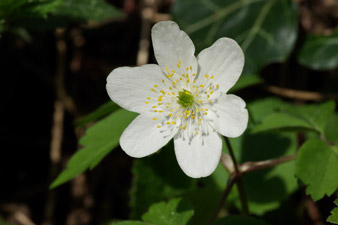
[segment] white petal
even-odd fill
[[[123,150],[130,156],[134,157],[139,158],[149,155],[155,152],[161,148],[171,140],[177,132],[176,128],[170,129],[165,129],[156,127],[161,124],[161,117],[157,120],[153,120],[151,115],[145,114],[141,114],[133,120],[131,124],[125,129],[120,139],[120,145]]]
[[[150,107],[144,102],[147,102],[147,97],[152,97],[154,98],[159,96],[155,92],[151,91],[155,84],[161,86],[162,82],[160,81],[165,77],[159,66],[154,64],[149,64],[139,67],[121,67],[116,69],[111,72],[107,78],[107,82],[106,87],[108,94],[113,101],[122,107],[130,111],[141,113],[145,111],[149,111]]]
[[[175,151],[176,157],[180,166],[184,173],[191,177],[196,178],[205,177],[210,175],[216,168],[220,160],[222,149],[222,141],[220,135],[214,131],[210,131],[208,136],[204,136],[198,135],[191,139],[185,138],[177,134],[174,140]],[[186,136],[186,131],[184,131]]]
[[[228,95],[224,94],[219,97],[215,103],[211,106],[208,113],[205,117],[209,121],[216,131],[223,135],[227,137],[238,137],[244,132],[247,127],[248,121],[248,112],[246,108],[245,109],[246,104],[240,97],[233,95]]]
[[[197,61],[195,55],[194,57],[195,49],[194,44],[186,33],[180,29],[176,23],[172,21],[161,21],[154,25],[152,29],[152,39],[155,56],[159,65],[161,66],[164,71],[167,66],[169,72],[173,70],[178,71],[178,74],[181,75],[181,73],[186,73],[186,68],[192,66],[192,73],[196,73],[197,69]],[[179,69],[177,65],[180,60],[182,64]]]
[[[235,84],[239,77],[243,69],[244,63],[244,56],[243,52],[237,42],[229,38],[220,38],[210,47],[204,50],[199,54],[197,58],[199,66],[200,66],[199,79],[203,79],[206,73],[210,76],[214,76],[214,79],[211,81],[215,84],[219,84],[221,92],[226,92]]]

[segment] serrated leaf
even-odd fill
[[[253,76],[241,76],[234,86],[229,90],[229,94],[230,93],[236,92],[245,88],[248,87],[262,83],[263,83],[263,79],[256,75],[251,75]]]
[[[195,181],[184,174],[178,165],[174,151],[173,143],[169,141],[169,144],[163,148],[160,152],[144,158],[135,160],[132,171],[133,174],[132,187],[130,194],[131,218],[138,219],[148,208],[153,203],[181,195],[181,194],[195,186]]]
[[[105,0],[67,0],[59,7],[53,12],[55,15],[68,18],[73,20],[84,21],[103,21],[109,19],[118,18],[123,16],[122,12],[106,2]]]
[[[120,136],[129,123],[135,118],[136,114],[122,109],[120,109],[91,127],[87,131],[85,136],[80,139],[80,144],[84,147],[75,153],[72,157],[67,164],[67,168],[61,173],[51,185],[50,188],[53,188],[62,184],[72,179],[87,169],[92,168],[98,164],[106,155],[118,145]]]
[[[321,70],[325,70],[332,69],[338,67],[338,60],[337,56],[338,48],[338,30],[327,36],[319,35],[309,35],[306,39],[303,45],[300,50],[298,57],[299,62],[304,65],[313,69]]]
[[[297,9],[294,3],[289,0],[244,0],[240,1],[236,0],[229,0],[225,1],[213,0],[209,1],[201,0],[181,0],[174,3],[172,12],[174,20],[177,21],[181,28],[187,32],[196,45],[198,51],[210,46],[214,42],[221,37],[230,37],[236,40],[241,46],[245,54],[245,62],[244,74],[256,74],[264,65],[273,61],[284,61],[293,48],[297,35],[297,28],[298,24],[297,15]]]
[[[108,101],[108,102],[102,105],[97,109],[89,114],[78,119],[74,121],[74,125],[77,126],[84,126],[89,123],[92,122],[93,122],[106,116],[120,108],[117,104],[111,101]]]
[[[304,143],[299,150],[296,163],[296,175],[303,183],[307,185],[306,192],[309,195],[311,195],[312,199],[316,201],[324,197],[324,195],[329,196],[337,190],[338,186],[338,158],[329,145],[322,141],[317,139],[312,139]]]
[[[227,217],[220,219],[211,224],[213,225],[267,225],[266,223],[253,217],[245,216],[227,216]]]
[[[334,224],[338,224],[338,207],[334,208],[331,212],[331,215],[327,218],[327,222],[333,223]],[[336,199],[334,203],[335,203],[336,206],[338,206],[338,199]]]
[[[158,225],[187,225],[189,221],[192,217],[194,213],[194,212],[193,208],[191,204],[179,198],[175,199],[170,199],[168,203],[162,202],[151,205],[147,213],[145,213],[142,217],[142,219],[146,222]]]

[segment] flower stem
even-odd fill
[[[237,179],[235,179],[236,181],[237,190],[238,190],[242,208],[242,212],[244,215],[248,215],[249,213],[247,200],[244,188],[243,183],[241,178],[242,174],[240,170],[234,155],[232,147],[230,142],[228,138],[226,137],[225,136],[225,141],[233,163],[235,170],[235,175]]]

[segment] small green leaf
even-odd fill
[[[118,145],[120,136],[129,123],[135,118],[136,114],[122,109],[120,109],[91,127],[87,131],[86,135],[80,139],[80,144],[84,147],[75,153],[72,157],[67,164],[67,168],[61,173],[51,185],[50,188],[53,188],[62,184],[72,179],[84,171],[89,168],[91,169],[97,165],[106,155]]]
[[[322,141],[317,139],[311,139],[304,143],[301,147],[298,154],[296,164],[296,175],[301,181],[307,185],[306,192],[309,195],[311,195],[312,199],[316,201],[324,197],[324,195],[329,196],[337,190],[338,186],[338,158],[329,145]]]
[[[327,36],[319,35],[310,35],[306,38],[305,42],[299,52],[298,59],[300,63],[313,69],[321,70],[325,70],[332,69],[338,67],[338,59],[337,55],[338,49],[338,30]]]
[[[338,224],[338,207],[334,208],[331,212],[331,215],[327,218],[327,222],[333,223],[334,224]],[[335,203],[336,206],[338,206],[338,199],[336,199],[334,203]]]
[[[260,220],[255,219],[254,217],[244,216],[228,216],[224,218],[218,220],[211,224],[214,225],[267,225],[266,223]]]
[[[142,219],[146,222],[147,222],[158,225],[187,225],[189,221],[192,217],[194,213],[194,211],[191,204],[179,198],[175,199],[171,199],[168,203],[162,202],[151,205],[147,213],[145,213],[142,217]]]
[[[89,114],[78,119],[74,121],[74,125],[77,126],[84,126],[91,122],[93,122],[104,117],[117,110],[119,107],[117,104],[111,101],[108,102],[102,105],[97,109]]]
[[[123,16],[122,12],[106,2],[105,0],[67,0],[59,7],[53,12],[55,15],[68,18],[73,20],[84,21],[105,21],[103,20],[118,18]]]
[[[241,76],[234,86],[229,90],[229,94],[230,93],[236,92],[245,88],[251,86],[263,83],[263,79],[256,75],[251,75],[253,76]]]
[[[209,0],[181,0],[174,3],[172,10],[174,20],[178,22],[182,29],[187,32],[194,42],[198,51],[210,46],[218,39],[222,37],[230,37],[236,40],[241,46],[245,54],[245,65],[243,73],[249,75],[257,73],[265,65],[273,61],[282,61],[286,59],[293,48],[297,35],[298,20],[297,17],[298,12],[295,4],[289,0],[229,0],[225,1]]]

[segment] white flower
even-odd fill
[[[159,65],[150,64],[139,67],[121,67],[114,70],[108,75],[106,88],[111,99],[123,108],[140,114],[125,130],[120,139],[121,148],[130,156],[139,158],[152,154],[168,143],[173,137],[176,157],[181,168],[189,176],[195,178],[209,176],[216,168],[220,159],[222,148],[222,139],[220,134],[229,137],[239,137],[247,127],[248,119],[248,113],[245,107],[245,103],[240,97],[225,94],[236,82],[241,74],[244,63],[244,56],[242,50],[234,40],[227,38],[220,38],[210,47],[202,51],[197,58],[194,56],[195,48],[191,40],[185,32],[180,30],[177,24],[171,21],[162,21],[152,27],[152,38],[155,56]]]

